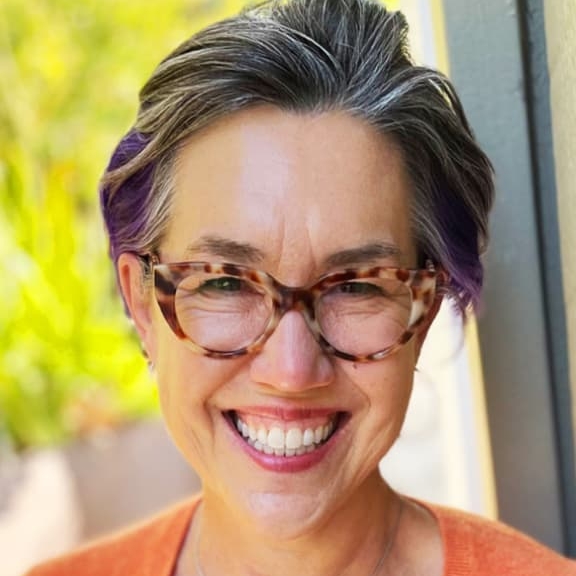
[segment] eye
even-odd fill
[[[356,282],[344,282],[335,287],[335,291],[340,294],[347,295],[370,296],[378,296],[385,295],[385,293],[380,286],[367,282]]]
[[[241,279],[234,277],[227,276],[223,277],[219,277],[204,281],[200,288],[202,291],[225,292],[233,292],[250,291],[251,289],[249,284]]]

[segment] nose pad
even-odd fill
[[[315,339],[302,313],[296,310],[290,310],[280,320],[276,328],[264,345],[260,352],[255,355],[251,365],[251,376],[253,381],[273,387],[286,392],[300,392],[329,385],[333,381],[334,373],[332,361],[323,351]]]

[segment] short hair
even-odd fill
[[[404,16],[370,0],[290,0],[267,2],[205,28],[183,43],[160,63],[140,92],[140,108],[134,125],[116,148],[100,185],[101,205],[109,237],[111,257],[115,262],[122,252],[153,253],[159,248],[170,220],[174,159],[191,136],[222,117],[253,106],[272,105],[284,111],[299,113],[345,112],[366,122],[398,144],[411,181],[410,216],[420,265],[428,259],[442,266],[450,278],[445,289],[462,312],[479,301],[483,277],[481,255],[487,244],[488,215],[495,195],[491,162],[476,143],[455,90],[446,76],[435,70],[412,63],[407,44],[408,27]]]

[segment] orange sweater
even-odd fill
[[[445,562],[444,576],[576,576],[576,562],[564,558],[528,537],[505,525],[462,512],[434,505],[424,504],[435,516],[439,524],[444,544]],[[177,556],[188,528],[195,507],[199,500],[195,498],[127,531],[91,544],[71,554],[51,561],[32,570],[25,576],[172,576]]]

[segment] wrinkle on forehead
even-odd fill
[[[296,115],[270,108],[243,111],[233,115],[196,136],[181,152],[175,175],[175,196],[173,221],[166,242],[169,250],[180,254],[203,237],[219,237],[231,241],[227,255],[239,257],[241,246],[250,251],[252,260],[288,283],[303,283],[322,272],[322,266],[354,264],[354,251],[372,244],[389,248],[380,255],[387,265],[410,265],[413,251],[408,212],[408,196],[410,188],[400,153],[394,145],[358,119],[337,112],[313,116]],[[343,253],[331,262],[329,257],[338,252]]]

